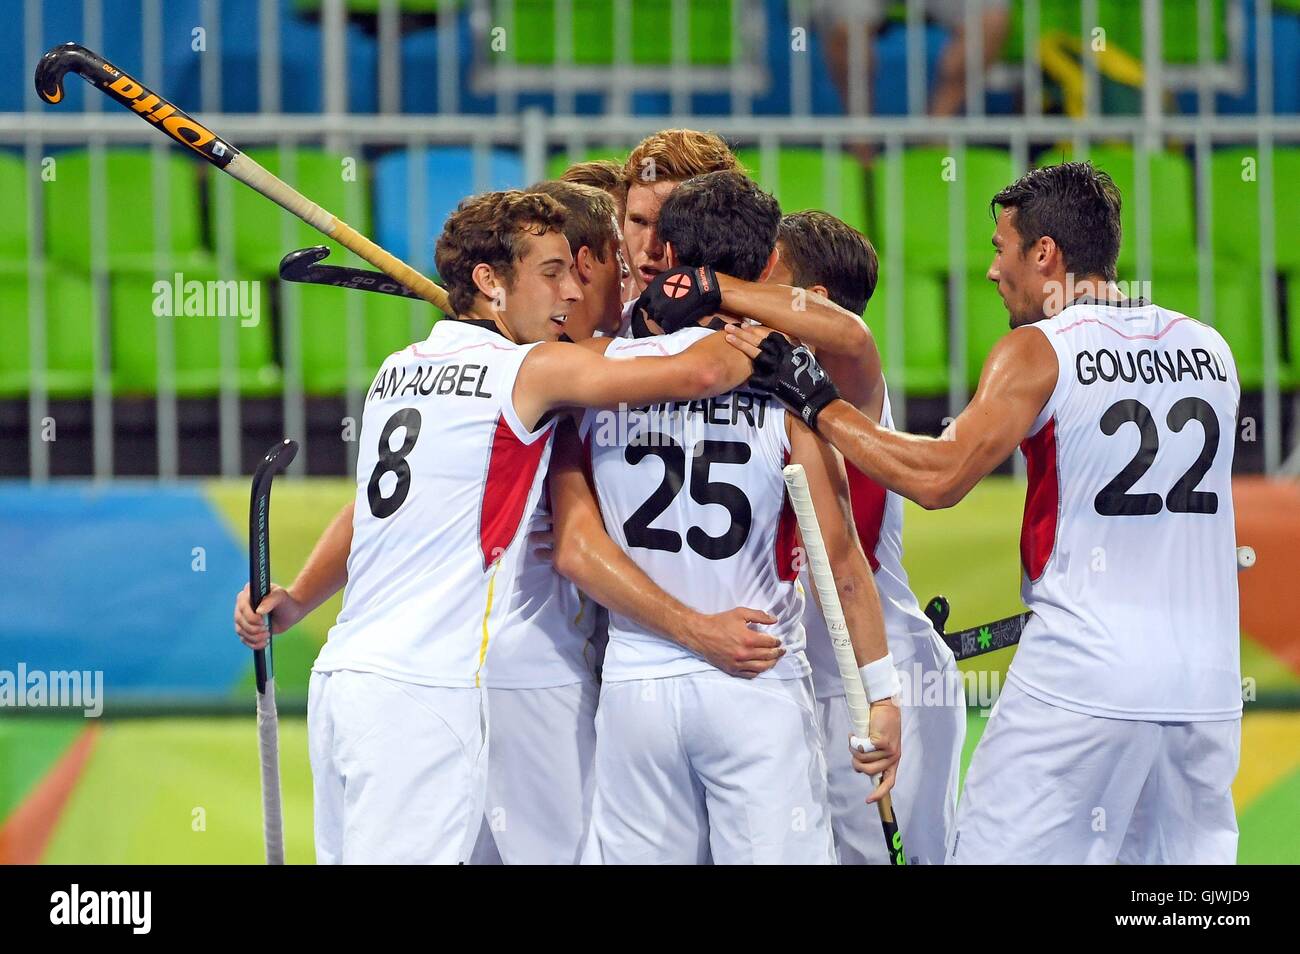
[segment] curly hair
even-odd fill
[[[550,231],[563,232],[566,216],[564,208],[548,195],[511,190],[485,193],[464,199],[446,221],[436,245],[435,262],[438,274],[447,289],[453,312],[458,315],[468,314],[479,291],[473,279],[473,271],[480,262],[489,265],[509,284],[513,283],[516,263],[525,255],[523,235],[541,236]]]

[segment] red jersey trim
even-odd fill
[[[499,415],[494,429],[485,478],[479,521],[481,551],[485,570],[497,561],[513,541],[520,527],[527,501],[537,474],[543,454],[548,446],[547,440],[534,440],[526,444],[518,438],[504,417]]]
[[[1127,340],[1159,340],[1182,321],[1189,320],[1186,316],[1182,316],[1169,323],[1157,334],[1142,334],[1130,335],[1099,319],[1091,318],[1080,319],[1066,326],[1056,329],[1057,335],[1067,332],[1080,325],[1090,323],[1099,325]]]
[[[797,519],[787,493],[783,497],[783,502],[778,521],[774,547],[774,558],[778,579],[783,582],[792,582],[798,579],[799,571],[802,561],[798,558],[800,554],[801,540],[799,535]],[[788,449],[783,456],[783,467],[789,463],[790,455]]]
[[[1053,415],[1034,436],[1025,439],[1020,446],[1026,457],[1028,482],[1022,526],[1020,545],[1022,565],[1028,581],[1035,582],[1041,578],[1054,551],[1059,523],[1060,493],[1057,444],[1055,434],[1055,419]]]
[[[879,570],[880,563],[876,555],[885,514],[887,495],[885,488],[873,481],[850,463],[845,461],[853,516],[859,540],[873,573]]]

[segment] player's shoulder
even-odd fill
[[[610,339],[606,355],[618,354],[623,357],[668,356],[682,352],[696,342],[712,333],[709,329],[701,327],[690,327],[673,333],[634,338],[618,338]]]

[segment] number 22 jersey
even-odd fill
[[[1058,364],[1057,384],[1022,445],[1027,461],[1028,484],[1021,540],[1024,600],[1033,612],[1007,678],[1041,701],[1095,716],[1152,721],[1207,721],[1235,719],[1241,712],[1238,597],[1231,476],[1239,387],[1233,356],[1219,332],[1186,316],[1137,300],[1109,304],[1083,299],[1033,326],[1051,342]]]
[[[388,357],[366,396],[360,437],[353,535],[342,609],[313,671],[358,670],[424,686],[479,687],[491,638],[507,612],[527,526],[539,502],[554,429],[550,421],[530,432],[518,419],[512,397],[519,368],[533,345],[515,345],[487,322],[444,319],[435,324],[428,338]]]

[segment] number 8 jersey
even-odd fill
[[[549,421],[530,433],[519,420],[511,398],[519,368],[533,345],[515,345],[487,322],[444,319],[435,324],[428,338],[388,357],[367,394],[359,444],[355,514],[343,608],[314,666],[314,671],[357,670],[424,685],[462,687],[480,686],[491,636],[507,609],[527,524],[540,499],[554,428]]]
[[[770,612],[779,622],[765,630],[781,639],[787,654],[762,677],[797,678],[808,674],[802,623],[803,598],[792,563],[796,544],[794,517],[786,505],[782,469],[790,451],[784,409],[773,398],[739,389],[710,399],[587,412],[583,424],[601,510],[609,536],[665,591],[698,611],[716,614],[740,605]],[[602,675],[605,681],[660,678],[713,669],[708,662],[613,611]],[[677,354],[713,332],[703,328],[687,328],[670,335],[636,339],[613,339],[604,354],[610,358]]]
[[[1139,299],[1107,304],[1083,298],[1053,318],[1033,324],[1054,347],[1058,364],[1057,384],[1022,445],[1029,478],[1022,531],[1023,597],[1033,613],[1007,677],[1040,701],[1095,716],[1152,721],[1200,721],[1236,719],[1241,713],[1238,598],[1231,474],[1240,387],[1231,351],[1217,330]]]

